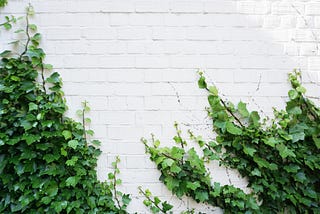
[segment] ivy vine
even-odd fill
[[[7,4],[7,0],[0,0],[0,8],[5,6]]]
[[[115,178],[119,171],[117,164],[119,159],[113,164],[115,171],[109,174],[109,181],[101,182],[97,179],[96,171],[97,159],[101,152],[96,146],[101,142],[98,141],[89,141],[85,136],[92,135],[94,131],[85,129],[85,122],[89,122],[85,115],[89,108],[84,102],[84,109],[80,111],[83,123],[77,122],[63,115],[67,109],[63,95],[61,78],[58,73],[54,72],[46,79],[44,73],[50,71],[52,66],[44,63],[45,53],[39,46],[41,35],[36,32],[36,26],[29,23],[29,16],[33,13],[30,6],[26,18],[26,28],[15,32],[25,34],[26,39],[22,53],[16,54],[8,49],[0,54],[0,185],[0,213],[116,213],[126,213],[126,208],[131,199],[128,195],[117,190],[117,185],[121,184],[121,180]],[[16,20],[15,18],[9,19],[2,25],[7,29],[11,28],[11,22]],[[1,1],[0,6],[4,5],[6,1]],[[39,75],[41,80],[37,81]]]
[[[207,142],[189,132],[190,138],[202,149],[202,154],[198,154],[195,149],[187,146],[186,140],[181,137],[181,131],[176,124],[177,135],[173,139],[179,146],[167,147],[160,147],[160,142],[153,137],[151,145],[146,139],[142,140],[152,161],[156,163],[157,167],[161,172],[160,180],[178,197],[185,195],[189,196],[198,202],[202,202],[221,207],[225,213],[320,213],[320,158],[319,154],[320,144],[320,109],[310,100],[305,95],[306,89],[301,85],[300,72],[295,71],[289,74],[289,78],[292,88],[288,93],[289,97],[285,110],[274,110],[274,119],[261,121],[258,111],[248,111],[245,103],[241,102],[236,106],[230,102],[224,101],[219,95],[217,88],[213,86],[209,86],[201,72],[198,84],[201,89],[207,90],[209,106],[208,113],[213,122],[213,131],[217,134],[215,140]],[[217,161],[223,166],[237,170],[241,176],[247,178],[251,193],[245,193],[242,189],[229,185],[223,185],[212,181],[206,166],[210,161]]]

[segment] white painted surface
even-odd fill
[[[315,0],[280,1],[276,0],[132,0],[29,0],[10,0],[6,9],[0,11],[2,19],[3,14],[23,14],[26,3],[31,2],[37,14],[32,20],[38,27],[43,36],[42,46],[47,54],[47,59],[62,76],[64,81],[64,89],[69,107],[68,115],[76,119],[75,111],[81,107],[81,101],[88,100],[92,109],[90,115],[92,122],[90,126],[95,132],[95,138],[101,140],[103,153],[99,161],[98,172],[99,179],[106,179],[111,163],[116,155],[120,155],[122,161],[120,166],[123,183],[123,190],[134,195],[129,211],[146,212],[137,189],[138,185],[150,189],[153,193],[177,205],[178,210],[184,210],[188,207],[209,213],[215,212],[188,199],[179,202],[158,180],[160,174],[145,154],[140,138],[149,137],[152,132],[166,145],[173,145],[172,138],[174,134],[173,122],[177,121],[181,123],[181,128],[185,130],[189,129],[208,138],[212,138],[211,127],[204,110],[207,105],[206,94],[197,87],[197,69],[205,70],[208,80],[216,84],[226,99],[236,101],[249,101],[251,109],[263,110],[266,115],[270,114],[272,106],[283,107],[289,86],[287,82],[287,74],[294,68],[303,70],[303,79],[308,87],[310,96],[319,96],[320,44],[320,2]],[[227,184],[229,179],[225,170],[216,167],[212,170],[213,178]],[[234,173],[230,173],[230,179],[235,185],[242,187],[246,184]],[[9,34],[1,33],[0,37],[1,51],[10,38]]]

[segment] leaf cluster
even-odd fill
[[[172,214],[173,212],[171,211],[173,207],[174,206],[170,204],[166,201],[162,201],[159,197],[155,196],[153,196],[149,189],[143,190],[142,187],[138,187],[139,191],[145,198],[145,199],[143,202],[144,205],[149,208],[152,213],[155,214],[161,213],[165,214],[168,213]]]
[[[44,51],[38,47],[41,35],[37,33],[32,34],[28,31],[37,29],[28,24],[25,32],[27,37],[24,51],[19,56],[13,57],[10,51],[2,51],[0,65],[0,213],[109,213],[126,213],[125,206],[118,207],[113,190],[116,185],[109,182],[102,182],[98,181],[95,169],[97,165],[97,159],[101,151],[86,140],[86,134],[93,134],[84,129],[84,125],[64,116],[67,107],[63,96],[61,79],[58,73],[54,72],[48,78],[44,78],[44,72],[53,67],[43,63],[45,55]],[[123,205],[127,205],[130,200],[129,195],[122,194]],[[37,82],[39,74],[44,82]]]
[[[223,208],[226,213],[320,213],[320,202],[320,158],[319,154],[320,144],[320,109],[304,95],[306,91],[299,81],[300,73],[296,71],[289,74],[289,78],[292,88],[288,93],[289,97],[285,110],[274,110],[275,118],[269,121],[262,121],[257,111],[250,112],[247,108],[245,103],[241,102],[236,106],[223,100],[219,95],[217,88],[213,86],[209,87],[201,72],[198,83],[199,87],[208,91],[208,101],[210,106],[208,113],[213,122],[213,130],[217,136],[215,141],[207,142],[203,141],[201,137],[196,137],[190,132],[191,138],[199,145],[203,153],[200,157],[193,148],[187,150],[182,146],[187,144],[180,136],[181,131],[177,129],[177,135],[173,138],[180,146],[159,148],[160,142],[156,140],[150,145],[144,140],[146,152],[150,154],[150,159],[156,163],[158,168],[161,172],[160,180],[175,194],[180,197],[184,195],[190,196],[199,202],[203,202]],[[222,186],[218,183],[211,183],[209,172],[206,170],[205,163],[218,160],[220,165],[237,170],[240,174],[248,179],[248,186],[251,190],[251,194],[246,194],[242,190],[229,185]]]
[[[7,0],[0,0],[0,8],[5,6],[8,2]]]

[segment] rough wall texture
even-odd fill
[[[43,36],[42,46],[48,55],[47,60],[63,77],[65,94],[70,107],[69,115],[76,118],[75,111],[81,107],[81,101],[88,100],[92,108],[90,115],[92,119],[91,127],[95,132],[95,138],[101,139],[103,154],[99,162],[98,174],[101,179],[105,179],[115,155],[120,155],[122,161],[120,166],[124,190],[133,194],[134,199],[130,206],[130,211],[146,212],[137,189],[139,185],[151,189],[153,193],[177,205],[178,210],[190,207],[206,209],[191,200],[180,201],[173,197],[158,180],[159,173],[145,154],[140,138],[149,136],[152,132],[166,145],[171,144],[174,133],[173,122],[178,121],[183,129],[190,129],[209,138],[214,138],[204,110],[207,104],[205,94],[197,88],[197,70],[204,70],[211,81],[217,85],[226,99],[237,101],[241,100],[250,102],[251,109],[259,109],[265,115],[270,114],[272,106],[282,107],[288,91],[287,75],[294,67],[303,70],[303,79],[308,86],[310,96],[319,96],[320,44],[320,0],[314,0],[188,0],[112,0],[9,0],[9,6],[0,13],[23,14],[25,5],[31,1],[37,14],[32,20],[37,24]],[[235,174],[215,166],[212,175],[213,179],[226,183],[230,182],[243,187],[246,183]],[[4,33],[0,37],[1,50],[10,37]],[[210,209],[205,212],[215,212]]]

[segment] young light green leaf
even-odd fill
[[[209,88],[209,92],[215,96],[219,95],[218,94],[218,89],[214,86],[210,86]]]
[[[246,104],[240,101],[238,104],[238,111],[241,115],[242,116],[246,118],[249,117],[249,112],[246,107]]]
[[[74,149],[76,149],[79,144],[80,143],[76,140],[72,140],[68,141],[68,146]]]
[[[240,135],[242,134],[242,130],[236,126],[232,123],[231,122],[227,122],[226,124],[226,128],[227,132],[229,132],[231,134],[236,135]]]
[[[62,133],[62,134],[66,140],[71,139],[72,138],[72,134],[71,131],[67,130],[64,130]]]

